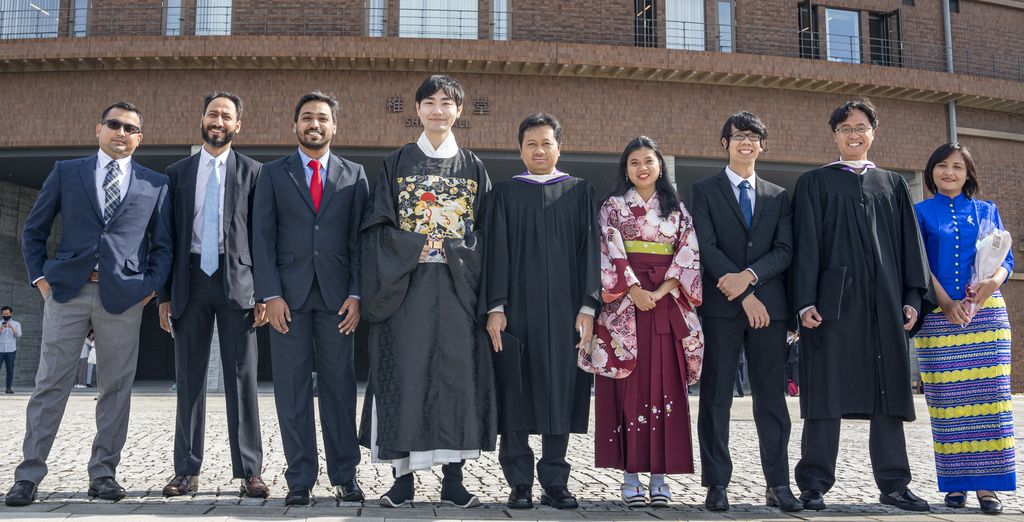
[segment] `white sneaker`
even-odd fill
[[[76,389],[86,388],[88,386],[81,384],[75,384],[74,387]]]
[[[653,507],[667,507],[671,499],[671,492],[669,487],[666,483],[659,486],[651,487],[650,504]]]
[[[636,486],[622,484],[620,488],[621,496],[622,500],[627,507],[645,507],[647,503],[646,493],[642,485]]]

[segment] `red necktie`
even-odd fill
[[[310,193],[315,210],[318,212],[321,201],[323,189],[320,173],[320,163],[315,159],[311,159],[308,164],[312,170],[312,173],[310,185]]]

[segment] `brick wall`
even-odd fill
[[[630,46],[634,45],[634,17],[632,1],[603,0],[588,2],[554,2],[543,0],[509,0],[510,16],[510,35],[511,39],[553,41],[588,42]]]

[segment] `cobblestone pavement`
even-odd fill
[[[390,487],[391,475],[388,466],[370,464],[366,449],[357,476],[369,499],[363,504],[338,502],[332,497],[324,474],[314,491],[315,501],[310,507],[286,508],[282,502],[287,490],[283,474],[285,463],[271,394],[260,393],[265,461],[264,478],[272,490],[269,500],[239,498],[237,481],[231,480],[223,399],[213,394],[208,401],[207,450],[198,494],[166,500],[160,491],[172,474],[174,396],[137,386],[127,443],[118,472],[118,479],[128,490],[127,498],[115,504],[86,497],[87,481],[86,465],[94,432],[94,394],[75,390],[49,460],[50,473],[40,486],[40,501],[26,508],[0,507],[0,520],[73,517],[163,520],[202,516],[204,520],[343,517],[379,519],[519,519],[523,520],[610,519],[644,520],[659,519],[713,520],[820,519],[837,522],[849,518],[881,520],[993,520],[977,511],[973,496],[964,510],[952,510],[941,506],[942,494],[937,493],[928,421],[923,397],[917,397],[918,421],[905,425],[914,478],[912,489],[934,505],[931,514],[911,514],[880,505],[867,454],[867,422],[844,421],[836,487],[825,497],[831,508],[819,513],[784,514],[763,505],[764,485],[760,468],[750,398],[735,400],[730,444],[736,470],[728,491],[733,510],[723,515],[703,510],[704,489],[700,485],[699,474],[668,477],[674,495],[672,507],[659,509],[627,509],[617,502],[621,476],[616,470],[594,469],[591,436],[572,435],[569,458],[573,466],[569,487],[582,501],[579,511],[559,511],[544,507],[523,511],[507,510],[504,505],[508,493],[494,452],[466,465],[466,486],[485,502],[480,508],[463,510],[439,505],[440,469],[417,473],[416,499],[412,506],[395,509],[380,508],[375,500]],[[0,487],[4,493],[13,481],[13,471],[20,458],[28,393],[0,397]],[[1024,521],[1024,496],[1020,491],[1003,493],[1004,513],[1000,518]],[[789,401],[794,426],[790,446],[791,466],[796,464],[801,426],[796,399]],[[1024,403],[1019,396],[1015,402],[1017,448],[1024,448]],[[696,397],[691,397],[691,417],[695,434]],[[1018,451],[1018,465],[1024,461],[1024,451]],[[539,499],[540,487],[534,487],[535,500]],[[539,440],[532,441],[539,454]]]

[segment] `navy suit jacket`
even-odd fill
[[[359,229],[367,201],[368,183],[362,166],[332,154],[328,162],[328,171],[319,210],[315,212],[300,156],[296,153],[265,164],[257,182],[253,211],[253,256],[256,300],[262,301],[275,296],[283,297],[291,309],[302,307],[316,278],[327,307],[339,310],[346,297],[360,293],[360,264]]]
[[[225,175],[224,213],[221,220],[224,233],[224,265],[219,268],[223,271],[224,293],[230,306],[240,309],[252,309],[255,303],[251,254],[251,236],[252,210],[256,181],[261,171],[262,164],[231,149],[227,157]],[[173,270],[160,294],[160,302],[172,301],[172,317],[177,318],[183,314],[189,299],[190,279],[190,260],[195,208],[196,189],[200,152],[170,165],[166,171],[170,184],[171,206],[173,210],[174,256]]]
[[[30,283],[43,276],[50,286],[53,299],[65,303],[79,294],[98,262],[100,296],[104,309],[113,314],[121,313],[161,288],[170,273],[172,261],[172,242],[167,178],[133,161],[127,193],[109,223],[104,224],[102,217],[102,204],[98,201],[95,175],[97,155],[57,162],[45,181],[24,226],[22,248]],[[61,238],[53,257],[47,256],[47,243],[54,220],[60,213],[62,220]]]

